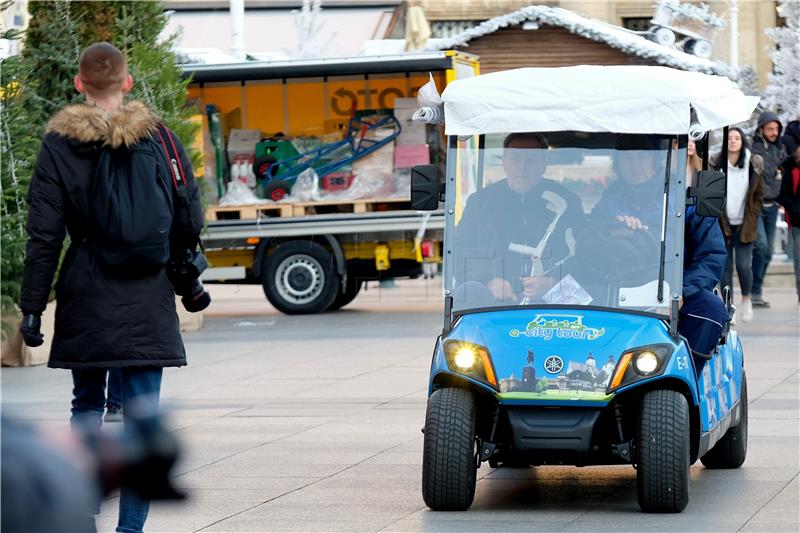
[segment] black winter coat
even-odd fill
[[[797,149],[800,145],[800,120],[796,120],[788,123],[784,134],[781,140],[786,149],[787,156],[792,157]]]
[[[783,178],[780,195],[778,201],[784,208],[791,226],[800,228],[800,184],[797,189],[793,191],[794,182],[793,178],[795,174],[800,174],[800,167],[793,157],[788,157],[784,162],[782,166],[783,172]]]
[[[786,149],[780,138],[783,128],[776,114],[769,112],[765,112],[760,115],[758,123],[759,128],[765,124],[774,121],[778,123],[779,127],[779,138],[774,142],[770,142],[763,138],[758,132],[754,135],[753,142],[751,146],[751,153],[756,154],[762,157],[764,165],[764,170],[762,175],[764,184],[763,193],[763,198],[764,202],[772,202],[776,200],[779,194],[781,185],[781,181],[778,175],[778,168],[786,157]]]
[[[56,283],[56,308],[55,329],[48,366],[58,368],[105,368],[135,366],[167,367],[186,365],[186,359],[176,312],[174,288],[163,269],[152,275],[137,278],[119,277],[103,270],[93,257],[85,241],[89,211],[92,207],[89,191],[100,147],[105,144],[115,147],[130,146],[149,138],[155,131],[159,120],[143,103],[133,102],[112,114],[89,104],[70,105],[54,115],[48,124],[29,189],[28,200],[30,207],[27,228],[29,238],[27,246],[20,305],[23,312],[41,313],[45,308],[66,232],[71,240]],[[197,186],[191,173],[191,166],[180,143],[175,138],[177,151],[187,178],[191,211],[203,221]],[[164,159],[164,172],[168,172]]]

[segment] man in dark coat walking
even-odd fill
[[[751,148],[752,153],[760,156],[764,162],[763,185],[763,203],[758,228],[758,237],[753,255],[753,282],[751,299],[753,307],[769,307],[769,303],[763,299],[762,292],[763,283],[767,269],[772,257],[775,232],[779,206],[777,202],[781,186],[781,173],[780,166],[786,157],[786,150],[780,139],[783,128],[777,115],[771,112],[764,112],[759,117],[757,130],[755,134]]]
[[[142,143],[154,143],[160,121],[142,102],[122,103],[133,82],[121,52],[109,43],[95,43],[83,52],[74,87],[86,96],[86,103],[68,106],[54,115],[47,125],[29,189],[28,239],[20,304],[24,316],[21,331],[27,345],[41,345],[40,316],[46,305],[66,233],[71,239],[56,284],[57,303],[54,333],[48,367],[71,369],[73,377],[72,423],[100,427],[105,399],[105,380],[107,369],[120,368],[122,375],[122,403],[126,419],[134,397],[141,410],[157,410],[163,368],[187,364],[175,304],[175,288],[163,268],[134,277],[107,271],[90,249],[88,221],[97,204],[89,193],[100,153],[105,147],[124,151]],[[188,227],[176,227],[177,206],[170,235],[182,235],[180,242],[170,242],[174,249],[194,250],[203,224],[198,189],[183,148],[173,136],[179,164],[185,172]],[[123,488],[120,500],[119,532],[142,532],[150,504]],[[170,176],[166,153],[162,159],[157,158],[161,176]]]

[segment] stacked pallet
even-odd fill
[[[300,217],[318,214],[349,213],[362,213],[388,211],[411,210],[410,198],[386,198],[316,201],[289,203],[272,203],[241,205],[211,206],[206,209],[206,220],[211,221],[236,219],[247,220],[265,218],[281,218]]]

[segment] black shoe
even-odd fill
[[[767,308],[771,307],[769,302],[764,300],[762,296],[752,296],[751,298],[751,302],[753,307]]]
[[[106,411],[104,422],[123,422],[123,415],[122,408],[118,406],[109,406]]]

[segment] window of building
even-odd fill
[[[634,31],[639,31],[643,32],[648,31],[652,24],[651,21],[651,17],[623,17],[622,20],[624,28]]]

